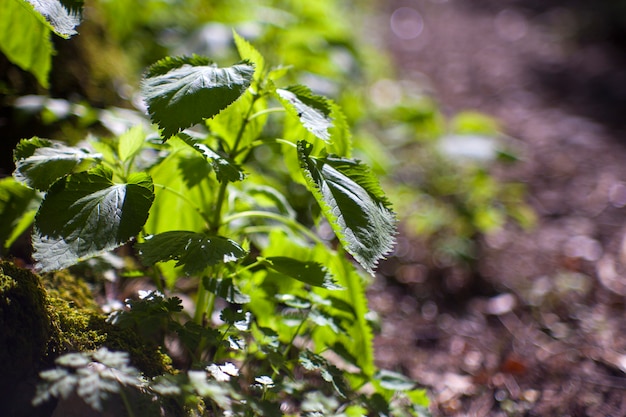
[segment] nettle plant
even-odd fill
[[[164,346],[164,338],[175,339],[189,359],[186,369],[151,379],[141,375],[122,354],[100,351],[59,357],[56,369],[45,371],[36,402],[76,393],[98,410],[109,395],[134,390],[158,404],[174,403],[194,415],[424,415],[427,402],[424,391],[400,374],[375,369],[371,317],[365,296],[366,274],[360,273],[354,261],[371,275],[378,261],[393,248],[397,219],[376,178],[363,163],[350,158],[350,132],[338,105],[301,85],[278,87],[290,69],[267,67],[259,51],[235,33],[235,43],[243,61],[223,69],[202,56],[164,58],[147,69],[141,88],[152,121],[160,128],[158,137],[139,125],[113,140],[91,137],[89,147],[73,147],[36,137],[22,141],[15,150],[15,179],[40,192],[33,230],[33,256],[40,271],[60,270],[125,245],[144,265],[128,275],[151,276],[158,291],[145,292],[108,318],[114,323],[132,329]],[[165,296],[182,280],[197,285],[193,311],[183,311],[181,298]],[[122,396],[129,415],[141,414],[151,407],[136,410],[126,394]]]

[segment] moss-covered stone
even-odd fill
[[[48,274],[42,278],[30,271],[0,260],[0,370],[0,416],[29,415],[16,410],[21,407],[12,406],[18,393],[24,395],[23,381],[31,381],[26,402],[32,398],[38,372],[52,365],[55,358],[66,352],[95,350],[103,346],[115,351],[127,351],[130,355],[132,364],[148,376],[155,376],[171,370],[171,359],[156,347],[147,343],[131,330],[123,329],[106,322],[106,317],[99,312],[88,287],[81,281],[67,273]]]
[[[48,343],[54,333],[52,324],[49,319],[45,290],[37,276],[26,270],[20,269],[9,263],[0,262],[0,370],[0,415],[7,416],[27,415],[28,405],[23,403],[34,394],[34,384],[28,381],[35,381],[39,370],[48,363]]]

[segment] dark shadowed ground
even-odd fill
[[[398,78],[420,80],[431,89],[448,115],[466,109],[478,109],[499,119],[506,134],[518,141],[523,161],[497,175],[528,184],[529,202],[540,216],[536,229],[525,232],[513,226],[482,240],[476,276],[450,287],[445,272],[407,283],[379,276],[371,292],[371,305],[385,320],[376,344],[379,365],[408,373],[432,392],[434,416],[626,416],[626,130],[626,11],[620,2],[477,0],[396,0],[384,3],[381,24],[388,28],[387,42],[398,63]],[[390,258],[383,272],[398,264],[420,268],[421,255]]]

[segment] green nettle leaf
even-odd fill
[[[190,275],[202,272],[209,266],[236,261],[246,255],[246,251],[234,241],[220,236],[209,236],[199,233],[187,231],[169,231],[149,237],[142,243],[137,245],[141,257],[144,263],[151,265],[162,261],[177,260],[176,266],[182,266],[185,273]]]
[[[59,142],[33,137],[34,138],[21,140],[14,150],[14,158],[16,166],[14,176],[17,180],[41,191],[46,191],[55,181],[64,176],[77,171],[97,160],[101,159],[101,154],[91,154],[86,150],[67,146]]]
[[[11,61],[24,70],[32,73],[43,87],[49,87],[48,76],[51,66],[51,57],[53,53],[53,48],[50,36],[51,31],[62,37],[67,38],[76,33],[75,27],[81,22],[77,12],[66,10],[58,0],[0,0],[0,9],[2,13],[0,20],[0,50]]]
[[[313,286],[317,286],[333,290],[343,289],[335,281],[326,267],[319,263],[310,261],[307,262],[287,257],[275,256],[277,257],[269,257],[264,259],[265,263],[272,269],[280,273]]]
[[[140,150],[144,143],[146,136],[141,125],[136,125],[118,137],[118,154],[120,159],[125,162],[133,157]]]
[[[301,85],[297,85],[283,89],[276,89],[275,91],[277,96],[289,114],[295,116],[305,128],[315,136],[325,141],[330,140],[330,136],[329,129],[334,125],[330,116],[331,110],[330,101],[324,97],[312,93],[307,87]]]
[[[245,304],[251,301],[248,295],[242,293],[230,278],[220,279],[212,278],[205,276],[203,279],[203,285],[205,289],[223,298],[230,303],[239,304]]]
[[[80,23],[81,18],[79,13],[75,11],[69,10],[58,0],[25,0],[31,4],[34,10],[44,17],[52,30],[58,35],[67,39],[78,33],[75,29]]]
[[[83,259],[95,256],[122,245],[140,232],[147,219],[154,197],[153,183],[150,177],[143,173],[131,175],[125,184],[113,184],[111,172],[100,167],[93,170],[67,176],[55,182],[49,190],[37,213],[33,237],[34,257],[40,270],[47,271],[61,269],[72,265]]]
[[[332,384],[339,395],[345,398],[348,398],[350,390],[343,376],[343,372],[334,365],[330,363],[323,357],[308,350],[305,350],[300,353],[299,360],[300,364],[306,369],[311,371],[318,370],[324,380]]]
[[[3,248],[8,248],[17,237],[26,230],[33,218],[32,211],[28,209],[32,202],[35,201],[36,191],[21,184],[11,177],[0,179],[0,218],[3,220],[0,223],[0,254]],[[25,217],[30,221],[24,222],[20,221]]]
[[[246,40],[237,33],[238,32],[233,31],[233,35],[238,52],[242,60],[249,61],[254,64],[255,68],[255,79],[259,79],[262,76],[265,69],[265,62],[264,58],[259,51]]]
[[[153,122],[158,124],[163,130],[162,135],[166,140],[178,132],[207,118],[212,118],[240,97],[249,87],[254,74],[254,66],[245,61],[230,67],[219,68],[204,57],[192,56],[194,57],[169,57],[159,61],[149,68],[141,86],[142,93],[148,105],[149,113]]]
[[[211,149],[206,145],[186,134],[180,134],[179,137],[186,143],[202,155],[203,155],[206,160],[210,162],[213,169],[219,182],[233,182],[245,180],[245,175],[241,168],[238,165],[228,158],[219,154]]]
[[[34,13],[31,6],[22,0],[0,0],[0,10],[2,10],[2,18],[0,18],[0,50],[12,62],[24,70],[32,73],[43,87],[49,87],[48,75],[51,67],[51,59],[53,48],[50,36],[50,29],[42,22],[43,18]]]
[[[298,154],[302,171],[307,185],[320,205],[323,213],[346,250],[371,274],[380,259],[391,250],[395,242],[396,226],[396,218],[375,177],[368,169],[357,161],[340,158],[316,158],[310,156],[312,145],[301,140],[298,144]]]

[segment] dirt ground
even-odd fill
[[[620,26],[614,25],[611,14],[601,15],[585,2],[513,0],[396,0],[384,3],[382,22],[388,26],[387,42],[398,63],[398,78],[423,80],[449,115],[464,109],[478,109],[497,118],[510,138],[520,145],[522,160],[513,167],[497,173],[504,178],[527,183],[529,202],[538,214],[538,227],[528,232],[512,226],[481,241],[477,276],[452,287],[446,271],[426,274],[427,279],[401,283],[381,273],[371,290],[371,305],[383,318],[381,333],[375,341],[379,366],[406,372],[430,390],[434,416],[626,416],[626,126],[626,51]],[[382,270],[398,265],[420,268],[419,259],[408,256],[390,258]]]

